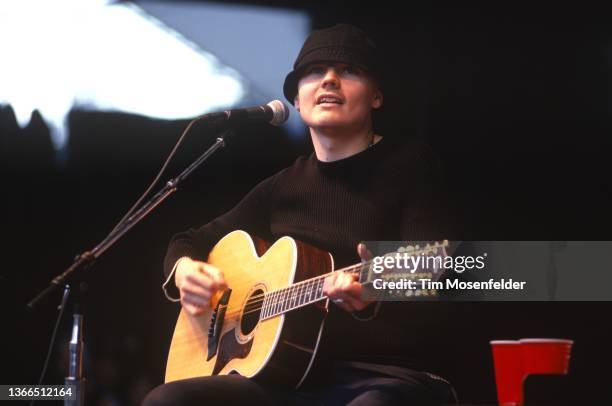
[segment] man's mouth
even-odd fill
[[[317,98],[317,105],[326,104],[343,104],[343,100],[339,97],[334,95],[328,94],[324,95],[322,95]]]

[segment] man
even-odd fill
[[[431,240],[445,238],[442,233],[438,194],[440,183],[436,162],[429,150],[420,144],[397,145],[372,131],[372,111],[381,107],[383,102],[378,56],[373,42],[358,28],[345,24],[340,24],[330,28],[314,31],[306,41],[285,81],[284,94],[294,105],[309,128],[315,154],[298,159],[292,166],[265,180],[253,189],[234,209],[201,228],[176,235],[170,244],[165,263],[167,279],[164,289],[175,283],[183,308],[194,316],[210,306],[212,294],[227,287],[222,271],[205,262],[208,252],[222,236],[235,229],[243,229],[272,242],[285,234],[332,253],[337,268],[357,261],[368,253],[361,240]],[[174,382],[158,387],[145,400],[146,405],[232,402],[274,404],[441,404],[447,400],[451,389],[449,384],[439,377],[413,369],[422,367],[418,356],[428,354],[418,337],[427,335],[406,330],[413,323],[415,314],[408,320],[409,305],[417,315],[426,308],[415,303],[368,303],[361,299],[361,285],[351,276],[339,272],[325,279],[324,291],[332,301],[320,352],[330,367],[321,385],[296,392],[288,392],[239,376],[218,376]],[[433,310],[427,323],[443,323],[444,315]]]

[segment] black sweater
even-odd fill
[[[399,144],[385,138],[373,146],[353,156],[333,162],[321,162],[314,156],[298,158],[294,164],[260,183],[232,210],[200,228],[175,235],[171,241],[165,261],[165,272],[168,276],[176,261],[183,256],[204,260],[210,250],[219,239],[230,231],[241,229],[270,241],[287,235],[333,253],[336,268],[359,262],[355,246],[361,241],[376,240],[409,241],[439,240],[450,237],[446,233],[443,207],[446,203],[439,165],[433,154],[425,145],[414,142]],[[428,348],[434,349],[444,334],[440,327],[451,315],[446,303],[398,303],[384,302],[376,319],[365,322],[358,321],[332,304],[326,325],[323,341],[336,359],[396,364],[428,369]]]

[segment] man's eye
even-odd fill
[[[341,69],[341,73],[351,74],[352,75],[356,75],[360,72],[358,68],[351,66],[347,66]]]
[[[323,67],[319,66],[315,66],[307,69],[306,73],[310,75],[311,74],[315,74],[319,75],[324,73],[325,71],[325,69]]]

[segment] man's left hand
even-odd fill
[[[323,293],[327,295],[336,305],[349,312],[357,311],[361,311],[373,302],[361,300],[362,285],[357,280],[358,274],[350,274],[342,272],[334,272],[324,280]],[[362,260],[365,261],[372,259],[372,254],[369,252],[364,244],[360,243],[357,247],[358,253]]]

